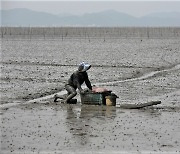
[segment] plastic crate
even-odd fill
[[[111,94],[111,91],[107,91],[107,92],[98,93],[92,92],[87,92],[84,94],[82,94],[80,95],[81,99],[81,103],[83,104],[98,105],[106,105],[106,101],[105,97]]]

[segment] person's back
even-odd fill
[[[87,72],[83,72],[75,71],[70,77],[67,82],[67,84],[71,85],[72,86],[76,89],[78,88],[78,84],[82,85],[87,79],[88,81],[88,76]]]

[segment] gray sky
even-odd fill
[[[112,9],[117,11],[126,13],[139,17],[150,13],[157,12],[169,12],[173,11],[180,12],[180,0],[172,1],[161,1],[163,0],[155,1],[149,1],[145,0],[137,1],[133,0],[129,1],[123,1],[119,0],[111,1],[103,1],[101,0],[97,1],[93,0],[89,1],[88,0],[80,1],[73,0],[69,1],[70,0],[63,1],[59,0],[53,1],[41,1],[43,0],[35,1],[31,0],[27,1],[23,0],[19,1],[15,0],[7,1],[9,0],[2,0],[1,3],[1,9],[25,8],[27,8],[33,10],[47,12],[55,14],[63,13],[78,14],[97,12],[105,10]]]

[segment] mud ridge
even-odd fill
[[[143,80],[153,77],[155,75],[160,73],[172,71],[180,69],[180,64],[177,65],[169,69],[166,69],[158,71],[153,71],[145,74],[139,77],[132,78],[118,81],[112,81],[104,83],[98,83],[95,85],[99,85],[97,86],[102,85],[112,85],[118,83],[131,82],[132,81]]]

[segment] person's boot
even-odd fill
[[[57,100],[58,98],[56,93],[54,96],[54,102],[59,102]]]
[[[72,99],[67,103],[70,104],[77,104],[77,99]]]

